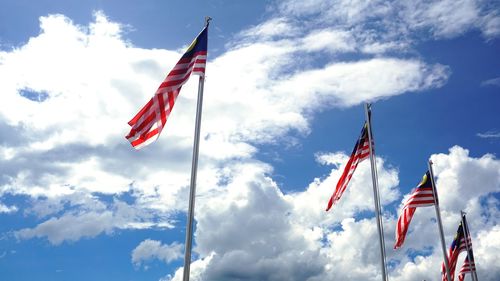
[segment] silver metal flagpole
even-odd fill
[[[469,255],[471,248],[471,247],[467,238],[468,236],[467,234],[469,233],[468,228],[468,226],[465,221],[464,218],[466,214],[466,213],[461,210],[461,219],[463,234],[464,234],[464,238],[467,254],[467,258],[471,272],[471,277],[473,281],[478,281],[477,279],[477,275],[475,269],[473,269],[471,257]]]
[[[189,281],[190,275],[191,254],[192,244],[194,212],[195,204],[196,184],[197,170],[198,164],[199,144],[201,123],[202,109],[203,98],[204,82],[204,75],[200,75],[199,80],[197,105],[196,114],[195,128],[193,150],[192,159],[192,163],[190,187],[189,206],[187,220],[186,236],[185,251],[184,266],[183,277],[183,281]],[[205,17],[205,26],[208,26],[209,22],[212,19],[209,17]]]
[[[380,198],[378,188],[378,178],[374,150],[372,146],[372,141],[371,118],[371,105],[367,103],[365,105],[365,116],[367,121],[369,146],[370,157],[373,188],[375,208],[376,217],[377,221],[377,225],[379,236],[379,242],[381,254],[382,275],[383,281],[388,281],[386,262],[385,244],[383,227],[382,220],[382,214],[381,209]]]
[[[433,164],[431,160],[429,160],[428,165],[428,167],[430,175],[432,188],[434,196],[434,202],[438,226],[440,232],[440,236],[444,258],[445,268],[446,270],[447,280],[450,281],[452,280],[449,268],[448,258],[447,256],[445,242],[443,231],[442,223],[440,213],[438,195],[435,186],[434,176],[432,166]]]

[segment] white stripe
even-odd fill
[[[410,197],[408,201],[406,202],[409,204],[413,202],[419,203],[417,202],[427,201],[435,198],[432,196],[426,196],[424,197]]]
[[[409,204],[404,207],[412,208],[423,207],[429,206],[433,206],[435,204],[433,203],[427,203],[423,204],[422,203],[418,204]]]
[[[172,70],[185,69],[193,62],[198,59],[205,59],[206,61],[207,56],[205,55],[198,55],[193,57],[192,56],[191,60],[185,63],[177,63]]]
[[[433,193],[432,189],[424,189],[420,188],[416,190],[412,193],[416,195],[421,194],[429,194],[433,195]]]

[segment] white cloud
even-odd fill
[[[430,158],[435,164],[433,165],[435,174],[437,178],[436,182],[436,186],[440,195],[440,206],[443,211],[459,212],[466,204],[470,200],[496,192],[500,192],[500,161],[496,160],[494,156],[490,154],[486,154],[479,158],[474,158],[469,156],[469,150],[463,148],[458,146],[451,147],[448,154],[435,154]]]
[[[383,1],[379,0],[363,1],[353,1],[339,0],[335,1],[315,0],[304,1],[291,0],[279,2],[277,10],[282,10],[282,15],[290,15],[311,22],[323,24],[327,23],[341,25],[350,28],[357,28],[361,36],[371,33],[377,33],[378,39],[387,40],[395,39],[404,43],[411,41],[410,37],[417,37],[422,35],[410,33],[414,31],[428,31],[433,37],[442,38],[449,38],[459,36],[468,31],[476,29],[480,30],[487,39],[497,37],[500,33],[500,16],[498,12],[498,5],[480,0],[412,1],[403,0],[399,1]]]
[[[494,38],[499,36],[500,34],[500,16],[499,14],[498,9],[494,10],[486,12],[484,16],[480,20],[480,24],[482,27],[482,32],[489,38]]]
[[[171,244],[167,245],[163,245],[160,241],[148,239],[146,239],[139,244],[132,252],[132,263],[137,266],[139,266],[144,263],[150,260],[154,259],[158,259],[168,264],[169,263],[182,257],[183,251],[183,245],[175,242]]]
[[[272,167],[254,159],[259,144],[274,143],[290,138],[290,131],[304,136],[309,133],[313,112],[333,106],[352,106],[364,102],[443,86],[450,74],[449,68],[439,64],[428,64],[416,58],[391,57],[386,51],[405,47],[407,42],[363,34],[354,36],[358,29],[313,29],[309,33],[285,19],[272,20],[239,35],[224,54],[211,60],[206,82],[198,192],[196,243],[195,250],[201,258],[193,261],[194,280],[320,280],[340,276],[352,280],[378,280],[379,268],[375,226],[369,214],[373,207],[369,162],[361,163],[340,203],[329,214],[323,211],[347,157],[343,152],[318,156],[321,163],[338,165],[323,179],[318,178],[303,190],[285,195],[271,177]],[[112,233],[120,229],[159,227],[169,227],[169,215],[186,208],[196,89],[196,83],[189,83],[184,87],[162,137],[154,144],[138,153],[132,150],[123,137],[127,130],[126,122],[151,95],[164,74],[181,54],[173,51],[141,49],[133,46],[120,37],[122,27],[97,13],[96,20],[87,27],[76,25],[62,15],[41,17],[42,32],[17,49],[0,52],[0,74],[5,101],[0,108],[2,135],[8,136],[0,149],[0,164],[4,175],[0,180],[0,193],[30,195],[34,206],[26,210],[46,220],[32,228],[26,228],[15,232],[19,239],[42,237],[55,244]],[[448,154],[433,155],[439,188],[442,195],[447,241],[455,230],[457,213],[464,205],[471,218],[474,241],[479,237],[478,228],[484,237],[495,236],[498,206],[492,195],[498,191],[498,160],[491,155],[475,158],[459,147],[453,147]],[[401,263],[392,272],[397,280],[410,280],[405,273],[418,272],[418,276],[436,279],[439,256],[434,243],[413,235],[406,245],[420,251],[429,251],[412,260],[402,251],[390,257]],[[378,158],[382,204],[386,206],[398,200],[398,170],[386,165],[383,158]],[[390,6],[376,0],[355,8],[346,1],[338,4],[347,8],[346,21],[353,24],[363,22],[366,11],[372,11],[374,17],[391,13]],[[147,239],[137,247],[132,256],[132,263],[141,263],[150,258],[168,260],[162,249],[178,247]],[[352,51],[378,55],[347,61],[324,62],[339,53]],[[115,196],[128,192],[134,195],[134,202],[128,205],[116,198],[111,204],[99,199],[98,195]],[[430,217],[421,210],[414,223],[428,229],[435,229]],[[48,95],[45,100],[33,101],[18,94],[23,89]],[[327,2],[307,1],[302,4],[312,9],[329,7]],[[498,254],[494,253],[481,263],[497,272],[494,262]],[[384,217],[384,224],[394,224],[394,217],[388,209]],[[477,252],[495,243],[485,240],[478,243]],[[389,249],[394,230],[388,225],[386,232]],[[319,64],[313,58],[318,54],[329,56]],[[148,256],[144,251],[148,246],[158,251]],[[167,279],[179,280],[180,270]],[[330,44],[319,44],[317,38],[327,39]],[[292,31],[282,37],[277,31]],[[469,189],[478,182],[483,184],[476,189]],[[346,251],[345,260],[337,251]],[[287,2],[290,10],[297,2]],[[487,205],[478,204],[479,200],[487,200]],[[442,32],[459,32],[442,28]],[[273,31],[272,23],[280,27]]]
[[[130,205],[121,201],[116,200],[108,206],[97,198],[81,198],[87,196],[85,193],[78,196],[73,195],[55,200],[52,197],[49,202],[37,201],[35,206],[32,211],[43,217],[50,215],[52,217],[33,228],[26,228],[14,232],[15,237],[19,239],[46,238],[52,245],[58,245],[64,242],[73,242],[83,238],[92,238],[101,234],[105,234],[109,235],[120,229],[140,229],[157,227],[158,228],[172,228],[173,226],[168,219],[168,215],[142,207],[139,205]],[[69,205],[61,216],[57,217],[52,215],[63,210],[65,204]]]
[[[482,82],[481,85],[484,86],[493,86],[500,87],[500,77],[496,77],[496,78],[489,79]]]
[[[498,260],[500,257],[500,240],[497,238],[500,237],[500,226],[496,225],[490,230],[484,230],[477,233],[477,237],[473,240],[474,254],[475,260],[477,264],[478,278],[481,278],[481,280],[494,280],[500,276],[500,268],[498,265]]]
[[[228,172],[230,180],[220,194],[215,197],[206,197],[197,205],[196,252],[200,254],[200,258],[211,257],[203,271],[198,280],[306,280],[310,277],[320,274],[324,263],[314,243],[303,235],[300,226],[293,224],[289,214],[290,204],[284,200],[283,195],[274,182],[266,176],[267,166],[257,163],[232,166]],[[180,271],[178,271],[172,280],[180,280]]]
[[[407,18],[411,28],[429,28],[432,34],[438,37],[454,37],[466,32],[470,29],[474,28],[479,18],[479,8],[476,0],[461,0],[459,1],[441,1],[419,2],[408,1],[405,3],[406,9],[404,14]]]
[[[286,93],[293,93],[299,97],[295,101],[309,101],[304,107],[310,107],[315,108],[330,104],[341,106],[351,106],[359,104],[365,101],[373,101],[379,99],[401,94],[405,92],[419,91],[431,88],[440,87],[446,82],[449,75],[449,69],[442,65],[436,65],[430,66],[415,60],[404,60],[389,58],[378,58],[354,62],[334,63],[326,66],[322,69],[316,69],[299,73],[281,84],[276,86],[279,92]]]
[[[113,216],[111,211],[105,211],[107,212],[100,213],[92,212],[79,215],[66,214],[60,218],[52,218],[42,223],[35,228],[31,229],[22,229],[16,233],[16,237],[20,239],[30,239],[36,237],[42,237],[46,236],[51,243],[56,245],[60,244],[64,241],[76,241],[83,237],[92,238],[104,232],[108,234],[112,234]]]
[[[354,213],[372,210],[374,204],[366,199],[371,197],[371,175],[366,161],[357,168],[356,175],[341,201],[329,214],[324,211],[328,197],[332,191],[332,182],[338,179],[341,169],[333,169],[331,175],[322,181],[318,179],[305,191],[284,195],[272,180],[264,175],[269,171],[267,167],[256,163],[249,163],[230,168],[227,174],[229,181],[223,190],[223,194],[216,197],[204,197],[197,207],[196,251],[202,259],[206,257],[210,260],[195,280],[321,280],[338,270],[331,261],[330,256],[345,257],[334,254],[341,249],[330,248],[330,244],[340,245],[339,237],[333,238],[336,234],[343,235],[345,248],[353,234],[332,232],[331,228],[337,223],[346,220],[345,224],[354,227],[363,224],[363,230],[354,230],[359,240],[364,242],[364,247],[378,249],[377,245],[368,241],[376,234],[376,226],[371,219],[357,223],[351,217]],[[380,190],[386,204],[395,200],[398,193],[393,189],[397,184],[397,176],[394,170],[387,170],[384,166],[382,159],[378,160],[381,185],[386,186]],[[355,275],[363,279],[378,270],[377,250],[366,260],[368,264],[365,270]],[[353,250],[359,253],[344,261],[346,266],[357,261],[356,257],[363,254],[363,250],[355,246]],[[178,270],[171,280],[180,280],[182,271]],[[351,276],[347,269],[341,271],[339,276]],[[354,241],[349,247],[360,244]],[[324,244],[324,239],[330,242]]]
[[[278,37],[290,37],[294,35],[297,35],[298,31],[297,27],[289,23],[287,18],[283,17],[279,18],[274,18],[270,20],[258,25],[245,30],[239,35],[245,38],[248,38],[266,40],[272,39]]]
[[[210,263],[213,257],[213,253],[204,258],[201,258],[196,260],[191,263],[190,272],[190,280],[205,280],[207,279],[203,279],[205,270]],[[175,276],[170,275],[170,274],[159,280],[162,281],[182,280],[183,268],[178,268],[174,275]]]
[[[15,206],[8,206],[0,203],[0,214],[5,213],[10,213],[17,212],[18,208]]]
[[[368,162],[359,165],[349,186],[340,203],[328,213],[324,212],[324,206],[343,167],[337,167],[324,179],[316,179],[306,190],[284,195],[271,179],[262,175],[268,172],[267,167],[249,163],[232,168],[226,174],[229,180],[221,195],[204,199],[197,208],[196,252],[201,258],[192,263],[198,265],[195,280],[322,280],[334,278],[354,280],[380,280],[380,259],[377,228],[373,216],[366,218],[366,213],[373,209],[370,172]],[[384,216],[385,237],[388,259],[391,263],[389,271],[391,280],[406,281],[439,279],[442,255],[433,207],[418,209],[413,219],[407,239],[402,249],[396,251],[392,250],[396,215],[387,210]],[[464,194],[462,207],[467,211],[477,263],[482,263],[479,274],[481,279],[494,281],[500,269],[494,261],[500,257],[495,240],[498,230],[499,208],[493,192],[499,192],[498,186],[480,189],[469,195],[470,187],[459,183],[455,193]],[[446,203],[449,192],[445,187],[455,181],[444,175],[466,171],[477,176],[475,180],[483,183],[498,182],[499,161],[487,155],[478,158],[470,157],[463,148],[453,146],[448,154],[437,154],[430,157],[434,162],[443,209],[447,248],[458,226],[460,208],[453,209],[453,204]],[[385,207],[397,200],[400,195],[396,188],[398,183],[397,170],[385,167],[383,160],[378,159],[382,202]],[[347,155],[338,153],[328,154],[324,153],[317,157],[324,163],[333,164],[346,161]],[[168,276],[167,280],[181,280],[182,269],[178,269],[174,276]],[[488,204],[478,204],[478,199],[490,201]]]
[[[488,131],[484,133],[477,133],[476,135],[481,138],[500,138],[500,132],[492,131]]]
[[[434,162],[434,171],[437,178],[436,186],[439,193],[440,205],[447,249],[448,248],[456,232],[460,219],[460,210],[466,211],[472,238],[476,262],[481,267],[478,267],[478,277],[482,280],[494,280],[500,273],[500,269],[493,260],[500,258],[500,252],[496,250],[495,239],[490,238],[497,235],[500,212],[497,196],[500,191],[500,161],[491,155],[487,154],[477,158],[469,156],[469,151],[457,146],[450,148],[449,154],[433,154],[430,159]],[[434,243],[429,243],[429,237],[437,237],[437,227],[433,219],[435,217],[434,208],[418,208],[410,226],[410,230],[402,250],[412,249],[429,252],[425,255],[419,255],[413,260],[404,260],[394,273],[394,280],[413,280],[416,275],[420,279],[438,278],[439,265],[442,260],[442,254],[436,238]],[[457,267],[461,266],[465,254],[461,255]],[[430,252],[425,250],[425,245],[432,247]]]
[[[180,191],[188,180],[194,110],[196,102],[196,83],[186,84],[171,116],[163,135],[154,146],[155,152],[147,149],[138,154],[130,150],[123,137],[128,129],[126,122],[150,96],[165,72],[165,65],[173,64],[180,54],[174,51],[141,49],[133,46],[121,37],[122,25],[109,21],[104,14],[97,12],[94,21],[87,26],[76,25],[62,15],[52,15],[40,18],[41,33],[17,49],[1,52],[0,76],[7,106],[0,107],[4,130],[15,133],[10,141],[2,146],[0,155],[7,172],[0,186],[1,193],[27,194],[34,197],[67,195],[80,190],[110,194],[126,192],[132,183],[138,193],[151,194],[163,176],[176,180],[161,185],[171,185],[164,195],[173,195]],[[282,17],[262,24],[237,37],[227,52],[210,62],[210,71],[206,83],[206,93],[201,156],[208,170],[219,166],[222,161],[251,158],[257,151],[254,143],[286,142],[293,144],[288,133],[309,134],[311,113],[328,105],[349,106],[372,100],[440,86],[446,82],[449,72],[445,66],[429,65],[417,60],[402,60],[388,57],[330,64],[323,67],[309,67],[307,71],[294,71],[311,62],[293,59],[299,54],[320,52],[324,50],[332,52],[354,50],[351,32],[340,30],[333,31],[315,30],[303,38],[291,31],[286,39],[270,32],[269,26],[279,26],[282,30],[297,30],[296,26]],[[18,94],[26,88],[34,95],[43,92],[45,99],[31,100]],[[150,155],[170,155],[166,160],[153,160]],[[168,208],[177,208],[174,195]],[[318,39],[326,39],[330,44],[318,44]],[[368,86],[376,79],[378,87]]]
[[[303,40],[303,49],[307,51],[312,51],[325,50],[333,52],[345,52],[354,51],[356,44],[350,32],[342,30],[328,30],[320,30],[314,31],[306,36]]]

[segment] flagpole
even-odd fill
[[[185,245],[185,252],[183,276],[183,281],[189,281],[190,275],[191,254],[192,244],[194,212],[195,204],[196,184],[198,161],[200,132],[202,111],[203,95],[205,75],[199,75],[198,95],[196,113],[195,128],[193,148],[190,187],[189,206],[188,210]],[[205,26],[208,26],[211,19],[210,17],[205,17]]]
[[[439,230],[440,232],[440,236],[444,258],[445,269],[446,269],[447,280],[450,281],[452,280],[451,277],[446,249],[442,223],[441,219],[439,206],[438,195],[435,186],[434,176],[432,167],[433,163],[430,159],[428,165],[428,167],[430,175],[432,188],[434,196],[434,203]]]
[[[382,281],[388,281],[386,262],[385,244],[383,227],[381,214],[382,214],[379,194],[378,187],[378,180],[374,149],[373,150],[372,143],[371,116],[371,105],[365,102],[365,117],[367,121],[368,136],[370,157],[372,178],[373,186],[374,200],[376,217],[377,221],[377,225],[379,237],[379,241],[381,256]]]
[[[471,248],[470,244],[469,246],[468,236],[470,236],[468,228],[468,226],[464,220],[466,213],[461,210],[461,214],[462,230],[464,235],[464,239],[467,253],[467,258],[471,272],[471,277],[473,281],[478,281],[477,278],[476,270],[475,269],[475,264],[473,268],[471,257],[469,255]]]

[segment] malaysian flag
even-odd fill
[[[466,247],[463,223],[461,221],[454,239],[450,247],[448,254],[448,261],[449,269],[451,277],[451,281],[455,280],[454,279],[455,271],[459,254],[464,251],[466,251]],[[447,280],[446,275],[446,271],[445,266],[443,261],[442,268],[442,280],[445,281]],[[467,235],[467,243],[470,248],[472,247],[470,235]],[[463,222],[465,222],[465,216],[462,216]]]
[[[134,148],[139,149],[151,143],[157,139],[163,128],[172,109],[183,84],[187,82],[191,74],[196,75],[204,76],[207,56],[207,37],[208,23],[190,45],[185,53],[163,81],[152,98],[128,123],[132,127],[129,133],[126,137]]]
[[[394,249],[400,248],[404,242],[411,220],[417,207],[431,206],[435,204],[435,199],[431,180],[429,170],[424,175],[421,181],[417,186],[412,192],[409,197],[405,202],[403,207],[403,211],[398,219],[396,230],[396,242],[394,246]]]
[[[328,203],[326,210],[327,212],[332,206],[332,205],[338,201],[344,192],[358,164],[362,161],[368,158],[370,154],[369,145],[368,130],[368,126],[366,122],[362,129],[361,134],[357,142],[342,174],[336,186],[336,188]]]

